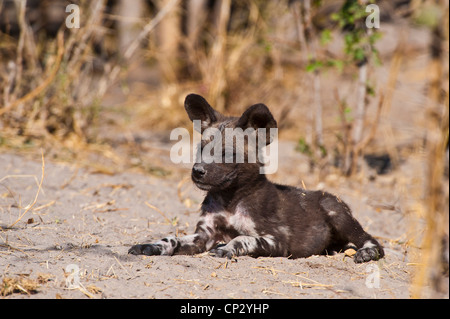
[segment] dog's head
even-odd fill
[[[273,138],[273,131],[277,126],[276,122],[268,108],[263,104],[256,104],[251,106],[239,117],[231,117],[225,116],[214,110],[204,98],[195,94],[189,94],[185,100],[185,108],[189,117],[203,136],[197,154],[197,160],[192,169],[192,178],[195,184],[202,190],[222,190],[251,182],[260,175],[261,159],[261,148],[271,143]]]

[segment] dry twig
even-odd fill
[[[38,189],[36,193],[35,197],[32,203],[29,204],[25,210],[19,217],[15,222],[8,226],[8,228],[12,228],[13,227],[24,217],[27,212],[31,210],[35,204],[39,195],[42,185],[44,178],[45,168],[45,164],[43,151],[41,151],[42,165],[42,169],[41,180],[39,184]]]

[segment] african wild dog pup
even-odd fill
[[[255,256],[288,256],[295,258],[339,251],[352,247],[356,250],[354,261],[358,263],[376,260],[384,256],[383,248],[372,236],[365,232],[359,223],[352,215],[349,207],[336,196],[320,191],[311,191],[299,188],[272,183],[260,171],[261,163],[259,159],[254,162],[248,161],[249,149],[247,144],[240,149],[234,141],[233,156],[241,152],[246,156],[244,162],[232,161],[212,162],[203,160],[194,164],[192,171],[192,180],[200,189],[208,191],[201,207],[201,215],[194,234],[181,237],[169,236],[153,244],[143,244],[132,246],[129,250],[129,254],[157,255],[196,254],[208,251],[219,257],[228,257],[246,255]],[[200,120],[202,135],[209,128],[214,128],[220,132],[225,132],[227,128],[240,129],[276,128],[277,124],[269,110],[264,104],[257,104],[250,107],[239,117],[227,117],[214,110],[202,96],[191,94],[186,97],[185,108],[191,120]],[[201,147],[203,148],[210,143],[219,143],[226,144],[226,133],[208,138],[202,138]],[[258,135],[264,144],[268,144],[272,141],[270,134]],[[223,241],[227,244],[217,246]]]

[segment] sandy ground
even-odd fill
[[[29,280],[36,284],[35,290],[17,288],[4,298],[410,298],[410,279],[414,270],[405,242],[408,225],[401,210],[404,203],[395,192],[395,176],[387,176],[363,184],[353,183],[331,178],[327,189],[341,196],[353,209],[354,213],[365,229],[379,239],[386,248],[386,257],[378,262],[355,264],[351,258],[342,254],[331,256],[314,256],[304,259],[238,257],[232,261],[203,254],[194,256],[139,256],[127,255],[127,251],[132,244],[151,242],[168,235],[180,235],[192,233],[198,216],[198,208],[204,194],[196,189],[189,179],[189,170],[184,168],[169,178],[162,178],[129,172],[110,175],[100,174],[87,168],[46,160],[44,181],[36,203],[13,228],[6,227],[15,222],[35,197],[41,176],[42,165],[40,154],[26,155],[7,154],[0,154],[1,172],[0,199],[0,279],[5,294],[5,280]],[[304,160],[289,143],[280,143],[281,156],[283,165],[274,179],[293,184],[303,182],[312,189],[325,186],[298,176],[306,176],[307,167],[298,166],[299,175],[291,173],[292,163]],[[448,285],[443,295],[448,297]],[[340,186],[334,190],[332,185]]]

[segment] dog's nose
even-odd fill
[[[198,179],[201,179],[206,173],[206,171],[203,165],[199,164],[194,164],[192,171],[193,176]]]

